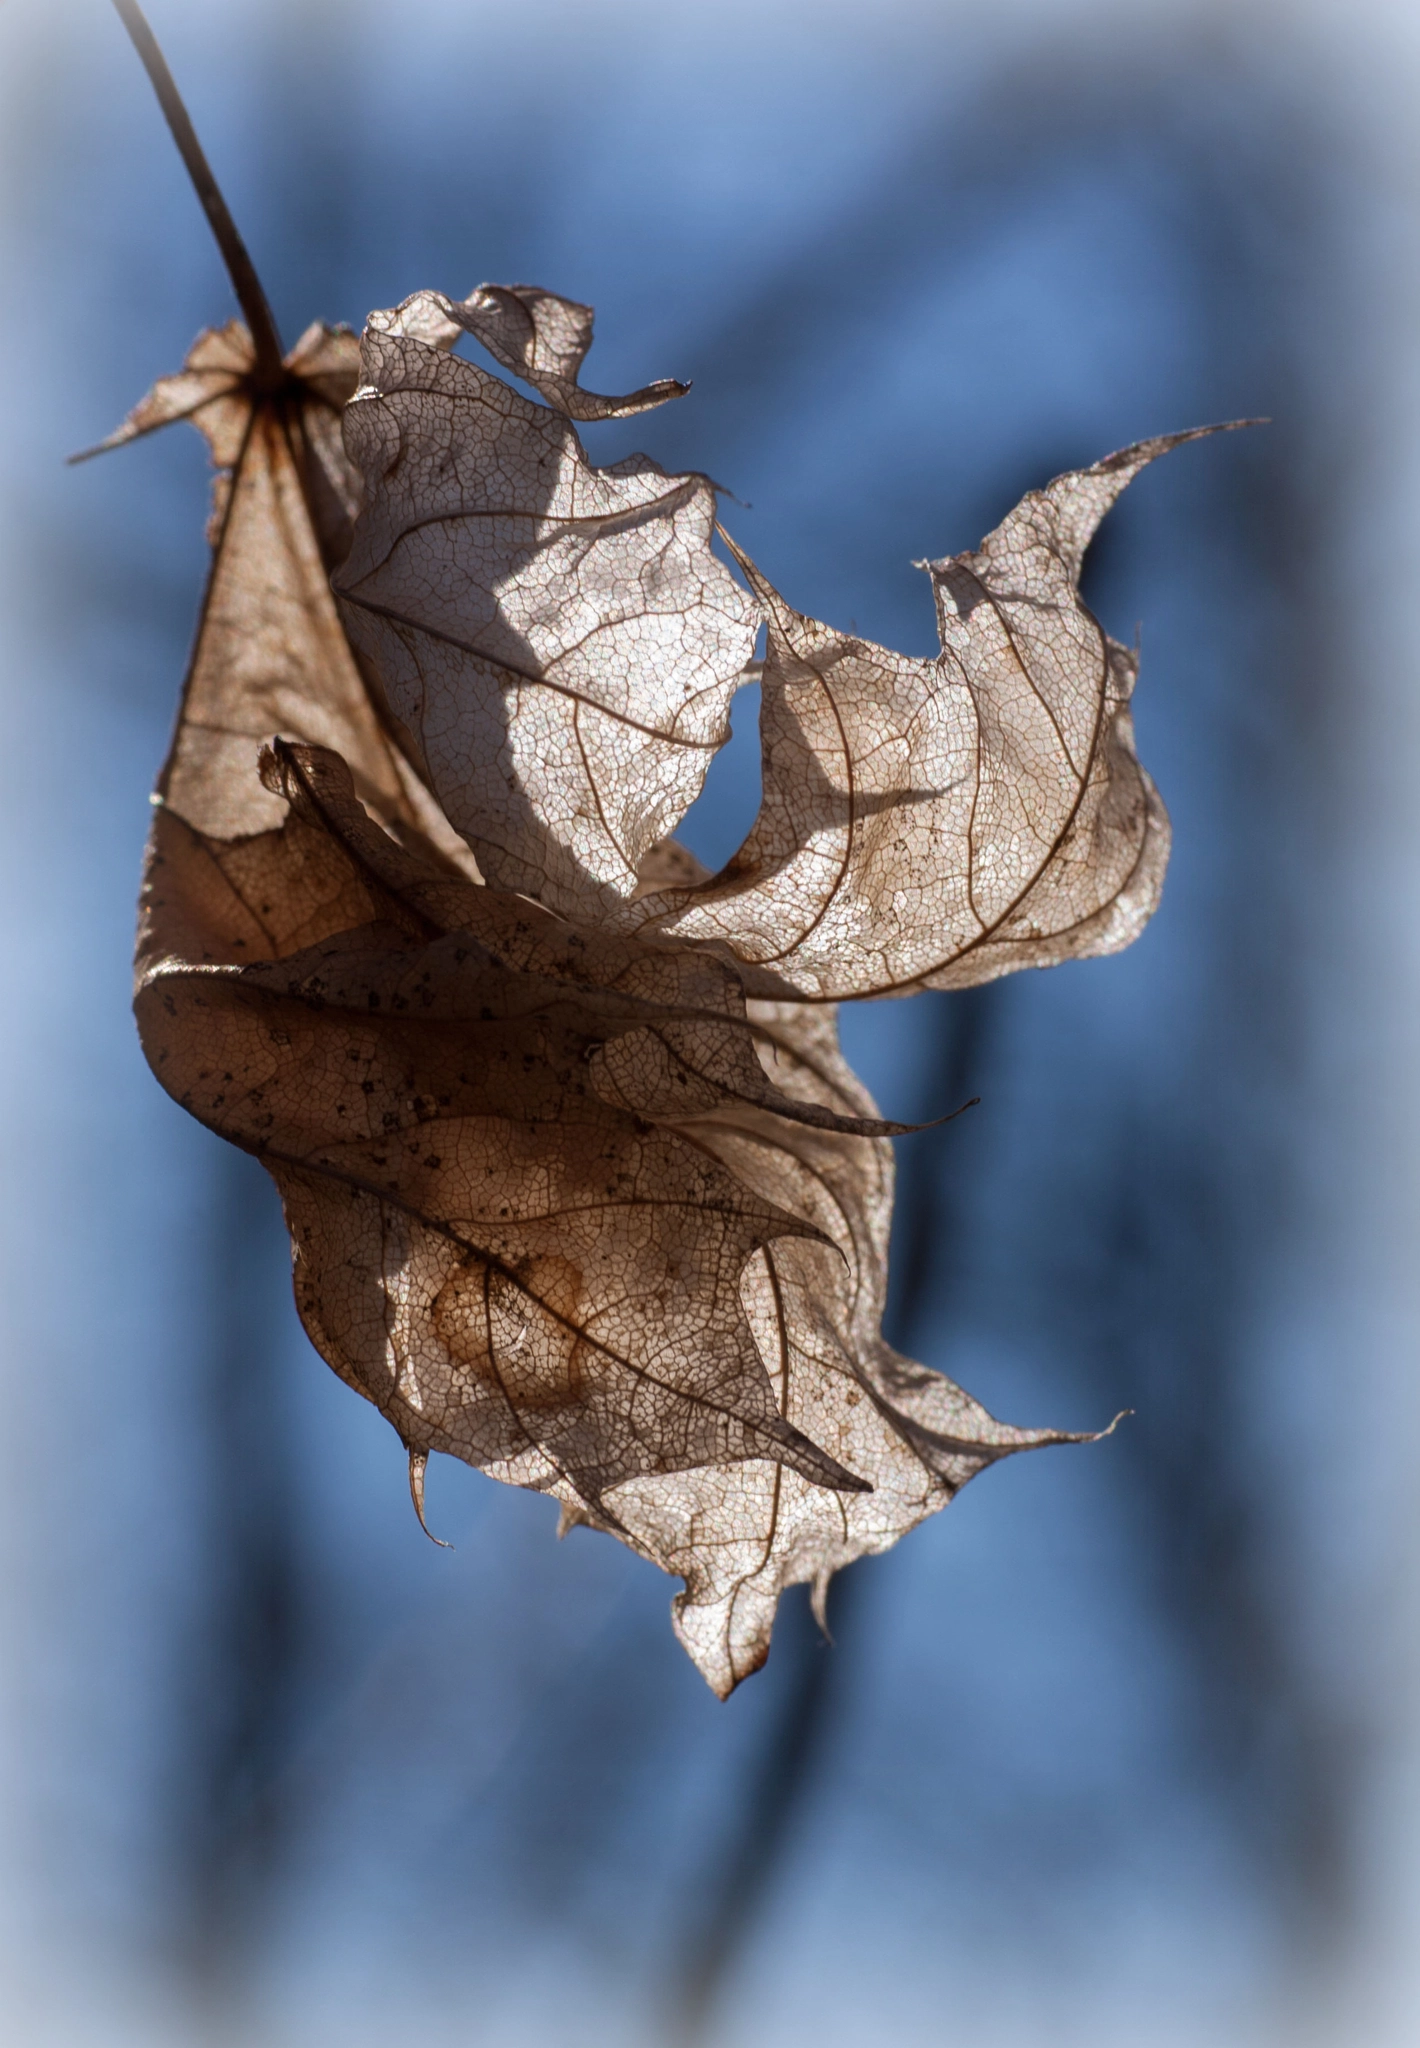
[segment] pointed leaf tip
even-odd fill
[[[438,1547],[453,1549],[452,1544],[433,1535],[428,1526],[425,1515],[425,1478],[428,1461],[428,1452],[408,1446],[409,1483],[412,1502],[421,1528],[430,1541]]]

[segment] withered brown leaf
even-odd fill
[[[951,1381],[897,1354],[881,1337],[893,1188],[893,1149],[882,1138],[791,1123],[756,1105],[739,1104],[683,1125],[742,1180],[821,1228],[822,1238],[786,1238],[761,1247],[743,1271],[741,1295],[784,1416],[871,1482],[871,1492],[828,1491],[785,1462],[752,1461],[623,1485],[608,1497],[628,1541],[687,1582],[673,1609],[677,1634],[722,1698],[767,1657],[778,1594],[789,1584],[808,1580],[821,1624],[831,1575],[854,1558],[886,1549],[987,1464],[1020,1449],[1084,1439],[1002,1426]],[[871,1115],[872,1100],[841,1057],[832,1007],[751,1002],[768,1070],[786,1095],[856,1117]]]
[[[1135,755],[1129,706],[1138,660],[1103,633],[1077,593],[1084,548],[1114,499],[1146,464],[1205,429],[1146,441],[1029,494],[974,553],[922,564],[933,580],[942,647],[935,661],[905,657],[796,614],[739,550],[733,550],[768,618],[763,700],[763,803],[750,837],[710,887],[644,900],[639,909],[671,937],[721,944],[743,963],[755,991],[820,999],[972,985],[1017,969],[1118,950],[1137,936],[1158,902],[1170,844],[1167,814]]]
[[[931,565],[944,646],[937,662],[909,661],[795,614],[732,543],[747,589],[713,552],[715,488],[639,457],[597,469],[571,423],[626,416],[684,391],[669,381],[612,399],[580,388],[592,312],[533,286],[482,286],[461,302],[427,291],[369,319],[364,337],[314,325],[285,358],[226,210],[206,195],[252,324],[207,332],[105,446],[189,417],[207,436],[218,471],[212,569],[174,740],[155,793],[138,940],[135,1005],[144,1048],[162,1084],[203,1122],[263,1160],[282,1189],[304,1326],[329,1364],[388,1417],[406,1445],[417,1511],[431,1449],[560,1499],[564,1518],[610,1531],[686,1583],[674,1609],[680,1639],[720,1695],[763,1661],[782,1587],[809,1580],[819,1612],[833,1571],[894,1540],[995,1458],[1066,1436],[1005,1428],[948,1380],[897,1355],[881,1338],[894,1135],[840,1057],[832,998],[962,983],[1127,943],[1154,907],[1167,849],[1166,818],[1134,755],[1127,708],[1135,666],[1079,603],[1079,562],[1099,518],[1140,466],[1185,436],[1143,444],[1031,494],[975,554]],[[764,806],[740,855],[712,878],[668,835],[701,786],[764,622]],[[547,401],[536,404],[449,348],[466,331]],[[201,190],[206,160],[164,100]]]
[[[547,404],[573,420],[588,422],[628,417],[685,394],[689,387],[675,380],[661,380],[623,397],[605,397],[584,391],[579,382],[581,366],[593,340],[594,309],[529,285],[502,286],[484,283],[462,301],[452,301],[438,292],[420,291],[392,310],[370,315],[371,330],[416,339],[438,349],[449,349],[467,332],[508,369],[532,387]]]
[[[447,1450],[504,1477],[602,1508],[605,1490],[631,1476],[759,1454],[786,1458],[820,1485],[853,1489],[860,1482],[783,1420],[738,1297],[739,1274],[759,1246],[815,1227],[760,1196],[657,1120],[676,1085],[707,1113],[724,1104],[800,1117],[750,1058],[739,987],[718,961],[613,941],[601,946],[527,902],[468,882],[397,845],[368,818],[338,755],[281,742],[264,759],[264,785],[291,807],[283,827],[234,846],[186,831],[151,870],[137,1004],[145,1045],[164,1083],[191,1112],[263,1158],[281,1185],[293,1231],[298,1305],[318,1348],[392,1419],[412,1451]],[[610,1072],[604,1057],[627,1032],[662,1052]],[[225,931],[214,916],[216,871],[227,886]],[[190,941],[205,915],[203,958]]]
[[[753,648],[759,613],[711,549],[716,494],[703,476],[669,477],[645,457],[594,469],[566,415],[521,397],[495,376],[443,350],[457,329],[443,314],[452,302],[423,293],[366,323],[360,388],[345,417],[346,446],[364,478],[364,509],[335,585],[352,645],[367,659],[450,821],[469,843],[488,882],[522,891],[566,916],[610,920],[637,890],[641,862],[697,796],[713,754],[728,736],[728,704]],[[521,288],[536,323],[560,332],[566,302]],[[483,286],[468,305],[497,296]],[[598,402],[637,410],[637,400]],[[681,387],[650,387],[661,398]]]

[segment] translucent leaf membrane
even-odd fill
[[[931,662],[899,655],[795,613],[738,549],[733,550],[769,620],[762,703],[763,806],[748,839],[711,883],[642,900],[641,917],[671,938],[721,945],[743,964],[756,993],[822,1000],[971,985],[1017,969],[1118,950],[1136,937],[1158,903],[1169,847],[1168,815],[1135,755],[1129,703],[1138,668],[1133,653],[1106,637],[1077,594],[1084,547],[1111,503],[1145,464],[1195,434],[1184,433],[1139,444],[1027,496],[976,552],[923,564],[934,584],[942,648]]]

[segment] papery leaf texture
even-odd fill
[[[670,477],[642,456],[603,470],[589,464],[571,421],[440,346],[456,329],[451,320],[431,330],[429,293],[372,318],[363,337],[361,387],[346,414],[346,445],[363,478],[364,505],[352,550],[334,578],[351,644],[369,661],[449,820],[468,840],[489,883],[527,893],[564,916],[611,920],[638,888],[640,863],[697,796],[713,754],[728,736],[729,701],[753,652],[759,609],[711,550],[716,493],[703,476]],[[545,326],[554,308],[583,313],[541,293],[531,301]],[[551,397],[565,380],[542,383]],[[468,304],[492,297],[486,286]]]
[[[461,302],[427,291],[369,319],[364,335],[313,325],[273,386],[238,323],[204,334],[105,446],[187,417],[206,433],[217,468],[212,567],[172,747],[155,792],[135,965],[138,1029],[157,1078],[198,1119],[267,1164],[286,1204],[299,1313],[318,1351],[400,1434],[421,1519],[426,1459],[437,1450],[561,1501],[564,1522],[606,1530],[685,1583],[672,1611],[681,1642],[722,1697],[764,1660],[782,1588],[809,1581],[819,1610],[834,1571],[893,1542],[985,1465],[1022,1448],[1079,1439],[1003,1426],[949,1380],[898,1355],[881,1338],[895,1135],[838,1051],[835,1000],[966,984],[1128,944],[1156,905],[1167,851],[1167,817],[1134,752],[1128,709],[1135,659],[1103,634],[1077,595],[1084,546],[1124,484],[1179,437],[1144,443],[1030,494],[976,553],[927,564],[939,605],[941,655],[913,661],[797,614],[734,545],[715,553],[715,487],[639,457],[596,468],[573,424],[620,417],[683,393],[666,381],[617,400],[581,389],[591,310],[530,286],[483,286]],[[762,812],[740,853],[712,877],[670,835],[699,790],[764,626]],[[538,395],[534,400],[451,348],[466,333]]]

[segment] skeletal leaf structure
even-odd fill
[[[300,1316],[327,1363],[387,1416],[407,1448],[417,1510],[431,1450],[559,1499],[564,1520],[608,1531],[686,1583],[672,1610],[679,1638],[721,1696],[763,1661],[781,1588],[809,1580],[819,1607],[836,1568],[889,1545],[990,1461],[1063,1436],[1004,1427],[947,1379],[897,1355],[880,1336],[892,1186],[891,1134],[837,1050],[835,1000],[971,983],[1128,944],[1156,906],[1169,843],[1166,815],[1134,752],[1129,710],[1135,658],[1104,635],[1076,593],[1082,554],[1098,522],[1133,475],[1185,435],[1140,444],[1028,495],[975,553],[925,564],[940,612],[940,656],[913,660],[796,613],[732,542],[738,577],[714,551],[714,487],[641,458],[594,467],[573,423],[621,418],[681,394],[673,382],[606,399],[581,387],[591,311],[539,289],[484,286],[460,303],[427,291],[349,331],[312,326],[273,376],[240,324],[205,333],[112,439],[191,418],[218,465],[212,571],[172,749],[159,781],[143,886],[135,1001],[145,1051],[160,1081],[195,1117],[265,1162],[286,1203]],[[721,873],[709,876],[669,835],[700,789],[763,626],[763,804],[749,839]],[[538,399],[450,350],[466,332]]]

